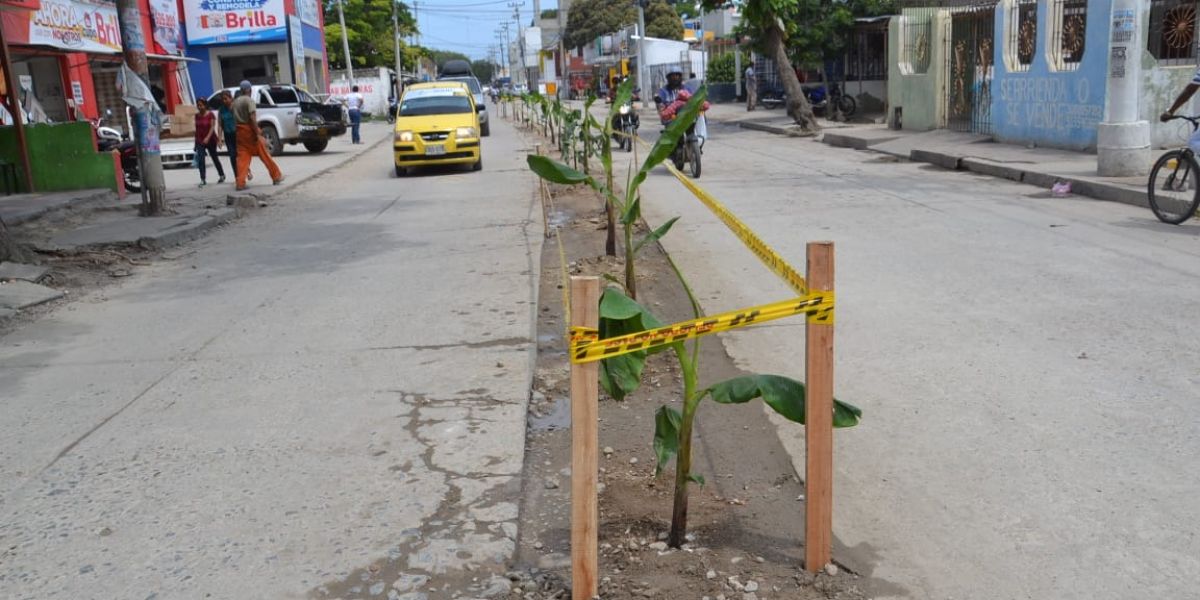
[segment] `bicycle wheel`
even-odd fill
[[[1200,177],[1200,169],[1191,151],[1173,150],[1162,155],[1155,164],[1150,174],[1148,186],[1148,199],[1151,209],[1160,221],[1170,224],[1180,224],[1192,217],[1200,206],[1200,185],[1196,185]]]

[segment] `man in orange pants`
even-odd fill
[[[256,104],[252,96],[252,83],[243,80],[240,84],[240,94],[233,104],[232,110],[235,117],[237,131],[236,140],[237,147],[236,190],[246,190],[246,181],[252,156],[258,157],[265,165],[274,184],[277,185],[284,181],[284,176],[270,155],[262,141],[262,133],[257,123]]]

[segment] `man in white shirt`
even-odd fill
[[[360,132],[360,128],[362,117],[362,109],[364,101],[363,95],[359,91],[359,87],[355,84],[351,89],[351,93],[346,97],[346,102],[352,126],[352,144],[361,144]]]

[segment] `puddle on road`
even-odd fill
[[[547,223],[550,227],[557,228],[562,228],[568,225],[572,220],[574,216],[567,211],[559,210],[554,210],[549,212],[547,218]]]
[[[568,429],[570,425],[571,413],[568,397],[558,397],[551,403],[542,404],[538,407],[538,411],[549,411],[536,413],[530,412],[528,420],[530,429],[536,432],[542,432]]]

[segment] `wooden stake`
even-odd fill
[[[598,361],[585,364],[572,364],[570,372],[572,445],[571,497],[572,501],[571,520],[572,600],[591,600],[598,592]],[[571,326],[598,328],[600,287],[598,277],[571,277],[570,286]]]
[[[823,569],[831,560],[832,533],[833,405],[833,350],[834,324],[817,324],[810,321],[806,326],[806,425],[805,429],[806,453],[805,488],[806,494],[805,569],[814,573]],[[807,246],[807,278],[810,289],[816,291],[834,291],[834,246],[832,242],[809,242]]]

